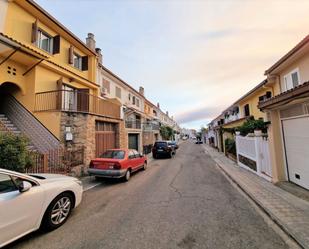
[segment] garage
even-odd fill
[[[309,190],[309,126],[309,117],[307,116],[305,117],[301,117],[282,120],[283,133],[284,137],[284,144],[285,148],[287,169],[289,180]]]
[[[96,127],[95,132],[96,132],[95,136],[96,144],[96,157],[100,156],[102,153],[109,149],[112,149],[117,148],[116,138],[117,124],[108,122],[96,121]]]

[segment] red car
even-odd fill
[[[89,175],[93,175],[97,177],[116,178],[123,178],[127,181],[130,179],[131,173],[136,171],[140,169],[147,169],[147,157],[139,153],[135,150],[127,149],[112,149],[105,152],[98,158],[91,160],[88,170]]]

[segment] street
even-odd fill
[[[206,154],[203,146],[188,141],[181,144],[175,157],[171,159],[160,159],[152,161],[146,171],[141,171],[133,175],[129,182],[125,183],[113,180],[102,180],[102,184],[84,193],[82,204],[77,209],[73,211],[72,215],[64,225],[55,231],[46,234],[39,232],[33,233],[11,244],[9,248],[151,248],[288,248],[282,239],[270,228],[247,200],[234,188],[217,167],[212,159]]]

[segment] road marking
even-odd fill
[[[101,185],[101,183],[97,183],[95,184],[84,189],[83,188],[83,192],[85,192],[99,185]]]

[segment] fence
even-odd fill
[[[72,167],[82,165],[84,162],[84,146],[73,150],[69,150],[61,148],[56,150],[51,150],[47,152],[49,153],[44,154],[40,154],[36,152],[29,152],[29,155],[32,160],[32,166],[25,171],[28,173],[57,173],[66,174],[70,173]]]
[[[250,170],[268,180],[271,180],[272,173],[269,150],[269,143],[266,137],[261,136],[260,132],[255,132],[255,135],[252,137],[245,137],[238,134],[236,135],[236,139],[237,161],[238,165]]]

